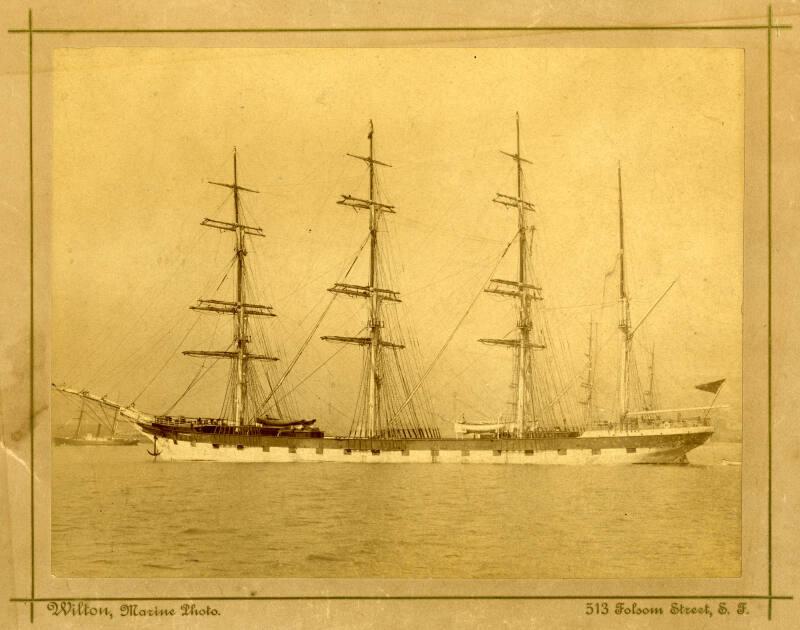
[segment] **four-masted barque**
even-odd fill
[[[685,409],[653,409],[652,399],[640,409],[631,408],[631,358],[634,335],[642,322],[633,327],[626,284],[621,170],[618,174],[619,200],[619,370],[614,413],[600,414],[593,400],[593,349],[590,344],[585,413],[573,412],[564,402],[565,388],[548,348],[551,335],[544,319],[543,292],[534,269],[532,252],[534,204],[526,198],[521,149],[519,119],[517,115],[515,153],[505,153],[516,165],[516,195],[497,194],[494,201],[515,213],[517,253],[514,278],[492,278],[484,291],[514,301],[517,320],[512,336],[479,340],[504,349],[513,355],[512,401],[497,421],[455,422],[455,436],[443,436],[430,411],[413,405],[427,372],[413,386],[403,373],[403,344],[393,307],[401,299],[383,265],[384,255],[379,242],[380,224],[397,210],[380,198],[375,169],[390,166],[375,157],[373,128],[370,120],[368,156],[351,155],[367,165],[370,191],[364,198],[344,194],[337,203],[368,214],[366,282],[335,282],[329,292],[366,301],[368,316],[361,336],[323,336],[322,340],[359,346],[363,353],[362,391],[348,436],[326,436],[313,419],[297,417],[282,409],[274,392],[288,374],[294,361],[277,381],[260,364],[275,365],[277,358],[253,343],[252,320],[276,317],[272,307],[257,303],[249,290],[252,270],[245,264],[249,239],[265,236],[262,229],[244,222],[239,195],[257,192],[238,183],[237,157],[234,150],[232,183],[210,183],[230,188],[233,198],[233,221],[205,219],[201,225],[232,233],[235,246],[234,296],[223,299],[201,299],[192,309],[231,316],[234,335],[227,349],[184,351],[185,355],[231,362],[222,417],[191,417],[149,414],[85,391],[54,385],[57,390],[112,408],[152,440],[150,455],[160,460],[252,462],[469,463],[569,464],[686,463],[686,452],[704,443],[713,433],[708,407]],[[697,387],[718,394],[721,380]]]

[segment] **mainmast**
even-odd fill
[[[516,298],[518,304],[517,339],[479,339],[484,343],[504,346],[514,348],[516,356],[515,430],[521,435],[536,423],[531,406],[526,403],[532,400],[532,363],[531,350],[545,348],[545,345],[531,342],[532,321],[531,316],[532,300],[542,300],[541,288],[533,285],[527,275],[530,264],[530,248],[528,242],[528,232],[534,229],[527,224],[527,212],[534,212],[534,206],[524,198],[522,163],[532,163],[521,156],[519,113],[516,117],[516,154],[501,152],[514,160],[516,164],[517,193],[515,197],[498,193],[493,201],[517,210],[518,240],[519,244],[517,280],[492,279],[485,292]]]
[[[621,171],[621,166],[618,166],[619,221],[619,251],[620,267],[619,300],[620,309],[619,320],[619,327],[621,339],[621,356],[618,393],[619,391],[619,411],[620,425],[624,426],[628,410],[629,366],[632,336],[631,331],[630,306],[625,280],[624,245],[624,228]]]
[[[370,119],[368,138],[369,142],[369,157],[348,154],[348,156],[367,162],[369,173],[369,196],[366,200],[343,194],[337,203],[341,205],[349,206],[357,210],[369,210],[369,238],[370,242],[368,280],[367,285],[359,285],[336,283],[329,291],[368,299],[369,312],[367,327],[369,331],[369,337],[322,336],[323,340],[349,343],[367,347],[369,355],[368,369],[367,417],[364,437],[372,438],[380,434],[382,427],[381,386],[382,378],[382,350],[386,348],[401,349],[405,346],[382,339],[381,309],[383,301],[401,302],[398,292],[378,286],[380,280],[378,250],[378,226],[381,213],[395,213],[394,207],[377,201],[375,165],[387,167],[391,166],[374,158],[374,127]]]
[[[253,360],[277,361],[277,357],[248,353],[248,316],[275,316],[271,306],[250,303],[246,303],[245,281],[247,272],[244,258],[247,254],[245,236],[265,236],[261,228],[243,224],[240,201],[240,191],[258,193],[258,191],[240,186],[238,180],[237,152],[234,147],[233,156],[233,183],[208,182],[211,184],[232,189],[234,204],[234,219],[233,223],[206,218],[202,221],[201,225],[234,233],[235,241],[236,271],[234,293],[234,301],[227,301],[208,299],[201,299],[190,309],[234,315],[233,350],[217,351],[184,351],[184,355],[204,357],[210,356],[234,360],[234,424],[238,426],[246,424],[247,379],[249,362]]]

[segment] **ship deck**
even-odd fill
[[[372,439],[330,436],[323,437],[298,430],[291,435],[268,435],[252,433],[209,433],[162,426],[141,425],[144,431],[153,436],[175,442],[188,442],[192,444],[211,444],[213,448],[260,448],[266,452],[271,448],[284,448],[292,452],[298,449],[313,449],[319,453],[329,450],[341,450],[345,455],[354,452],[368,452],[377,453],[393,451],[405,454],[411,451],[430,451],[434,456],[440,451],[460,451],[463,455],[473,451],[491,451],[498,455],[507,452],[534,453],[544,451],[553,451],[566,454],[567,450],[584,450],[599,451],[603,449],[670,448],[681,447],[691,449],[705,442],[713,432],[712,427],[691,427],[656,430],[641,430],[626,432],[597,432],[584,436],[516,438],[512,437],[472,438],[432,438]]]

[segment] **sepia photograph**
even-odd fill
[[[0,118],[3,281],[0,393],[2,603],[0,627],[19,628],[687,628],[792,628],[799,543],[795,536],[797,439],[790,420],[797,403],[794,346],[797,209],[797,20],[792,3],[636,3],[631,0],[431,7],[423,3],[175,3],[105,0],[88,6],[35,0],[1,7],[0,94],[8,105]]]
[[[56,50],[53,83],[53,424],[52,567],[57,576],[504,578],[739,576],[740,557],[743,55],[737,50],[601,49],[114,49]]]

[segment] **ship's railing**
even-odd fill
[[[620,429],[629,430],[668,428],[686,428],[706,426],[712,425],[712,419],[709,414],[682,414],[678,411],[668,413],[658,413],[638,415],[634,417],[629,417],[617,422],[601,421],[595,421],[588,428],[592,430],[612,430]]]
[[[225,424],[225,420],[220,418],[195,417],[177,416],[155,416],[154,421],[159,424],[172,425],[199,424]]]

